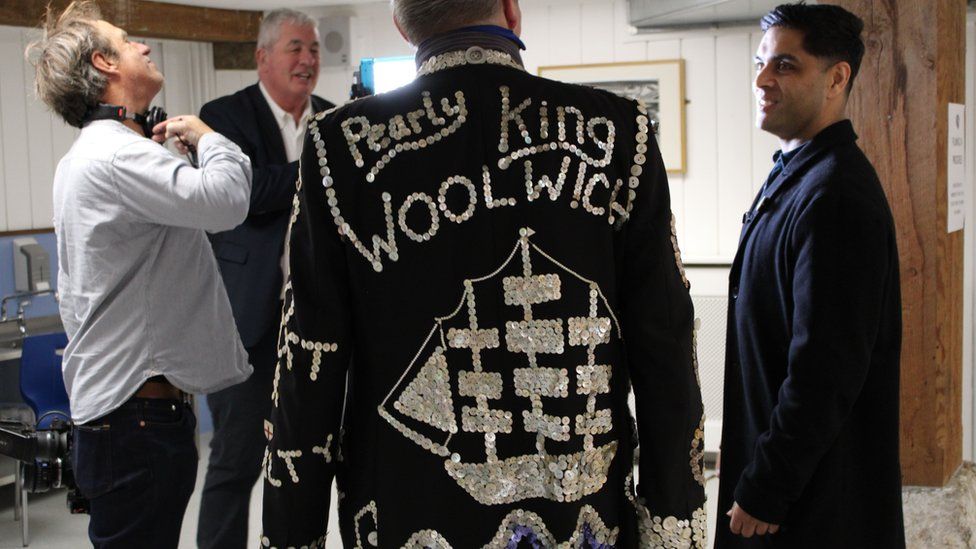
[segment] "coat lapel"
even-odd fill
[[[856,141],[857,137],[849,120],[843,120],[824,129],[795,156],[786,166],[783,170],[767,187],[762,196],[757,197],[754,203],[756,210],[755,214],[745,217],[735,258],[732,265],[730,275],[737,277],[741,266],[743,252],[747,246],[749,237],[759,220],[774,202],[783,190],[796,183],[800,174],[806,173],[808,167],[819,159],[825,151],[840,143]]]

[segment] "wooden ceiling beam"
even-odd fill
[[[222,42],[235,43],[256,41],[262,15],[261,11],[234,10],[207,8],[141,0],[96,0],[106,21],[126,30],[132,36],[206,42]],[[0,25],[31,27],[39,26],[49,2],[44,0],[3,0],[0,4]],[[62,9],[68,4],[68,0],[54,0],[49,3],[57,9]]]

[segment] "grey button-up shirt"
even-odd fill
[[[193,393],[211,392],[244,381],[252,371],[234,323],[229,302],[205,231],[227,231],[243,221],[248,211],[251,179],[250,161],[235,144],[217,133],[205,134],[198,144],[200,169],[116,121],[102,120],[88,124],[58,166],[54,180],[54,224],[58,242],[60,311],[69,341],[62,364],[74,422],[85,423],[113,411],[133,395],[147,378],[161,374],[182,390]]]

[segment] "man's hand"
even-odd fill
[[[197,117],[192,115],[182,115],[180,116],[172,117],[160,123],[153,128],[153,140],[162,143],[174,137],[178,140],[173,144],[181,154],[187,154],[191,148],[195,149],[201,137],[206,134],[214,131]]]
[[[745,538],[749,538],[753,535],[775,534],[779,529],[779,525],[767,523],[753,517],[741,508],[738,503],[734,503],[733,508],[726,513],[731,518],[730,525],[730,529],[733,534],[740,535]]]

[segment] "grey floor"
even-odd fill
[[[36,549],[77,549],[90,546],[87,539],[87,516],[69,515],[65,505],[66,496],[62,490],[47,494],[31,496],[29,503],[30,547]],[[13,549],[21,547],[21,523],[13,521],[13,489],[10,485],[0,488],[0,549]],[[199,503],[199,492],[204,476],[208,439],[206,434],[201,441],[201,458],[197,479],[197,490],[191,498],[185,517],[181,534],[180,549],[190,549],[196,546],[195,541]],[[260,515],[261,483],[259,482],[252,494],[251,505],[251,520],[249,538],[255,542],[250,547],[257,546],[260,529]],[[717,478],[710,478],[706,485],[708,500],[709,532],[710,536],[709,547],[715,518],[718,482]],[[343,549],[337,535],[329,539],[328,549]],[[330,531],[336,532],[334,508],[330,523]],[[712,474],[707,470],[706,475]]]

